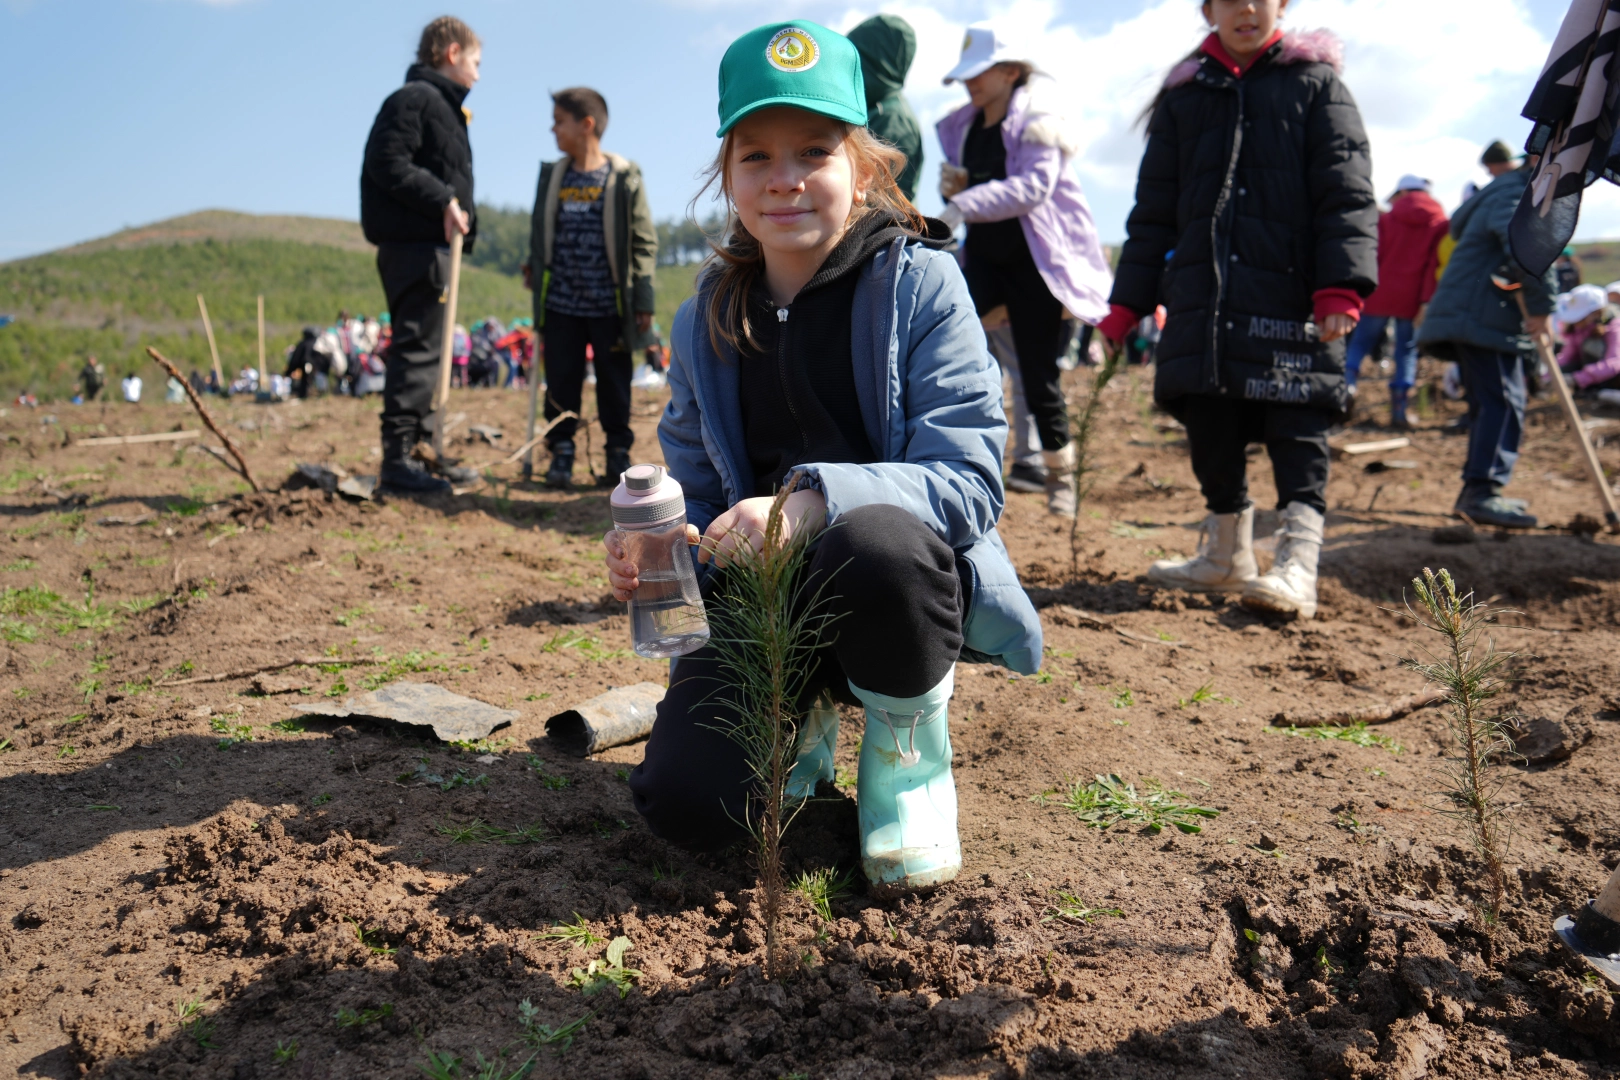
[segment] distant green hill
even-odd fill
[[[0,312],[17,320],[0,331],[0,400],[7,403],[26,388],[42,399],[65,399],[75,393],[77,373],[87,353],[99,355],[116,377],[137,369],[149,380],[156,368],[143,352],[151,344],[186,370],[211,366],[195,297],[204,294],[227,375],[257,363],[255,296],[265,296],[267,365],[278,371],[284,349],[296,341],[304,325],[327,326],[340,310],[374,314],[386,309],[371,247],[354,221],[205,211],[137,228],[47,254],[0,264]],[[515,276],[471,265],[464,267],[459,308],[463,324],[492,315],[504,321],[531,314],[531,296]],[[667,334],[674,308],[690,289],[693,267],[660,268],[659,319]]]

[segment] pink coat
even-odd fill
[[[1050,291],[1069,312],[1093,325],[1107,315],[1112,276],[1083,191],[1069,164],[1077,148],[1066,140],[1062,118],[1041,111],[1032,100],[1029,86],[1015,89],[1001,130],[1006,152],[1007,179],[987,182],[959,192],[951,200],[969,224],[1019,218],[1034,261]],[[960,167],[965,138],[979,111],[969,103],[938,122],[936,131],[947,161]]]
[[[1603,357],[1575,371],[1568,380],[1580,389],[1601,383],[1620,375],[1620,315],[1585,329],[1568,328],[1563,348],[1558,357],[1560,368],[1566,370],[1579,361],[1583,347],[1591,336],[1601,335],[1603,343]]]

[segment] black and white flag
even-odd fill
[[[1554,42],[1550,55],[1522,113],[1535,124],[1526,145],[1526,153],[1540,156],[1510,227],[1510,242],[1515,259],[1534,277],[1544,273],[1575,234],[1583,190],[1600,177],[1620,185],[1620,147],[1616,139],[1620,116],[1620,0],[1573,0]]]

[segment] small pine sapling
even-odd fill
[[[1079,527],[1082,506],[1094,487],[1095,475],[1100,470],[1099,455],[1093,441],[1097,429],[1103,391],[1123,363],[1121,351],[1104,349],[1105,359],[1095,370],[1089,392],[1081,405],[1070,412],[1071,437],[1075,454],[1073,477],[1075,512],[1070,524],[1071,580],[1077,581],[1079,577],[1080,532]]]
[[[834,617],[827,611],[820,584],[806,581],[809,531],[786,529],[782,509],[796,478],[790,478],[772,503],[761,548],[740,542],[720,586],[720,603],[710,610],[712,643],[718,655],[722,685],[708,701],[728,700],[739,718],[722,729],[743,748],[756,787],[749,797],[745,824],[755,840],[766,940],[765,978],[774,979],[790,970],[780,957],[779,922],[786,891],[781,862],[781,841],[795,811],[786,804],[785,789],[796,755],[814,654],[823,644]]]
[[[1498,650],[1482,628],[1501,613],[1475,601],[1473,592],[1461,594],[1447,569],[1435,573],[1427,568],[1413,581],[1419,608],[1407,604],[1407,611],[1418,624],[1442,638],[1440,650],[1425,650],[1427,659],[1407,659],[1402,663],[1445,691],[1449,726],[1457,751],[1444,768],[1444,804],[1435,810],[1462,821],[1484,863],[1489,911],[1498,915],[1506,895],[1506,861],[1512,833],[1498,797],[1504,782],[1496,767],[1514,752],[1506,715],[1492,711],[1490,703],[1503,689],[1499,673],[1516,655]]]

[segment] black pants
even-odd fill
[[[1264,442],[1271,459],[1280,510],[1291,502],[1303,502],[1324,514],[1330,455],[1326,437],[1335,417],[1327,410],[1190,395],[1177,403],[1187,432],[1193,469],[1211,514],[1235,513],[1248,507],[1246,447],[1253,442]]]
[[[379,244],[377,264],[390,311],[392,338],[384,357],[385,377],[381,430],[385,458],[407,455],[416,442],[432,435],[432,401],[438,379],[450,256],[448,247],[425,243]]]
[[[546,310],[542,330],[546,384],[545,417],[548,422],[564,411],[580,412],[588,343],[591,347],[596,377],[596,400],[606,449],[628,451],[635,441],[630,425],[632,358],[622,343],[623,321],[619,316],[583,317]],[[572,444],[578,424],[571,418],[557,425],[547,438],[548,445],[555,450],[562,443]]]
[[[975,258],[969,246],[965,274],[979,316],[1005,303],[1027,403],[1044,450],[1061,450],[1069,440],[1068,418],[1058,361],[1069,341],[1062,304],[1052,295],[1026,246],[1021,257],[1004,264]]]
[[[801,709],[824,690],[853,703],[847,682],[880,694],[908,698],[939,685],[960,653],[965,604],[954,552],[912,514],[894,506],[872,505],[847,512],[819,537],[807,570],[811,590],[827,575],[832,576],[824,594],[836,619],[829,631],[830,642],[817,652]],[[715,649],[708,647],[678,659],[640,764],[629,779],[636,808],[657,836],[691,850],[716,850],[741,839],[752,779],[741,747],[725,731],[738,717],[722,684]],[[723,590],[722,571],[712,576],[703,591],[711,612]]]

